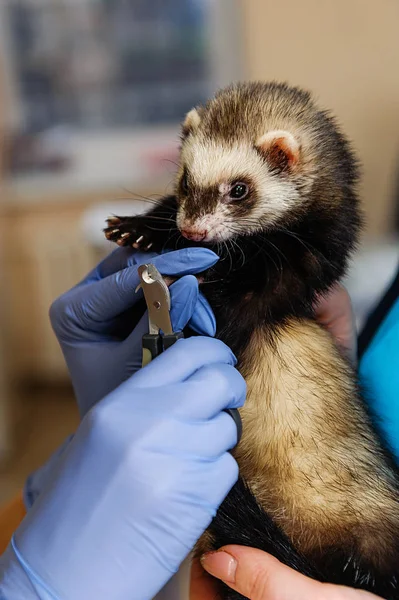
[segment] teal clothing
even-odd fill
[[[377,415],[378,424],[390,447],[399,461],[399,296],[393,304],[377,330],[368,347],[365,351],[360,361],[359,368],[360,383],[365,386],[366,398],[373,413]]]

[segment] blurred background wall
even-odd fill
[[[399,152],[399,39],[398,31],[399,4],[394,0],[305,0],[282,2],[251,0],[242,3],[245,37],[246,75],[252,79],[286,79],[313,90],[323,105],[332,109],[353,141],[363,165],[363,199],[367,214],[367,232],[369,236],[380,236],[392,231],[397,211]]]
[[[143,210],[147,196],[171,191],[177,153],[178,125],[187,110],[213,93],[217,88],[237,79],[281,79],[311,89],[322,105],[333,110],[351,138],[363,164],[362,194],[368,222],[362,248],[348,283],[359,313],[370,307],[396,268],[399,203],[399,37],[397,33],[399,6],[395,0],[287,0],[283,3],[266,0],[43,0],[2,0],[0,5],[1,265],[1,289],[0,456],[3,460],[0,498],[9,496],[33,467],[39,464],[78,422],[64,362],[48,322],[48,307],[54,298],[77,282],[110,248],[101,235],[104,220],[110,213]]]

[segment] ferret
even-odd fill
[[[247,382],[247,400],[240,412],[243,425],[242,439],[234,451],[241,475],[197,545],[196,555],[235,543],[262,549],[298,571],[319,580],[364,589],[389,599],[399,598],[399,475],[393,456],[384,443],[360,393],[354,366],[326,329],[315,321],[315,300],[327,292],[344,276],[350,255],[357,246],[363,220],[358,198],[359,165],[351,146],[331,114],[317,106],[310,93],[284,83],[249,82],[230,85],[205,104],[190,111],[182,124],[180,158],[174,194],[161,199],[146,215],[110,218],[105,236],[116,243],[159,252],[193,246],[206,246],[220,255],[219,263],[201,275],[200,288],[216,314],[217,336],[231,348],[238,358],[238,368]],[[226,600],[236,600],[243,597],[222,584],[219,594]]]

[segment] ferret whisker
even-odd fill
[[[174,224],[176,224],[176,219],[172,217],[168,216],[169,217],[157,216],[160,215],[170,215],[170,213],[168,211],[160,212],[158,210],[157,215],[149,215],[150,220],[151,219],[162,220],[166,220],[173,221]]]
[[[230,237],[228,241],[229,242],[229,246],[231,250],[231,256],[233,264],[232,269],[232,271],[236,271],[238,269],[238,265],[235,264],[234,259],[235,253],[234,248],[233,241]]]
[[[128,188],[120,188],[131,195],[127,198],[122,198],[122,200],[130,200],[139,199],[158,206],[158,205],[162,205],[162,202],[163,196],[159,194],[153,194],[149,196],[145,196],[127,189]],[[159,196],[159,200],[153,197],[155,196]]]
[[[314,251],[318,254],[323,256],[323,258],[325,258],[320,251],[313,246],[313,245],[306,241],[306,242],[297,234],[285,228],[276,228],[276,230],[281,232],[291,237],[296,240],[301,244],[314,255]]]
[[[284,254],[271,240],[266,237],[260,236],[260,237],[276,250],[277,254],[280,256],[289,264],[289,262],[287,258]],[[281,268],[282,270],[283,268],[283,266],[280,258]]]
[[[153,227],[149,225],[147,225],[147,228],[152,231],[165,231],[165,228],[159,228]],[[173,227],[170,227],[169,231],[173,231],[177,229],[176,227],[172,228]]]
[[[226,239],[219,243],[217,243],[218,251],[218,252],[223,253],[224,248],[226,250],[225,254],[227,253],[226,259],[228,256],[229,260],[229,264],[228,273],[230,273],[231,272],[233,263],[231,254]]]
[[[227,260],[229,255],[228,254],[228,253],[224,251],[224,242],[221,242],[217,241],[216,244],[216,254],[220,257],[220,261],[218,262],[223,262]]]
[[[151,204],[157,207],[162,205],[162,204],[161,200],[155,200],[148,198],[143,197],[139,198],[125,197],[117,197],[119,198],[114,198],[110,201],[117,202],[121,201],[125,202],[126,201],[133,202],[136,200],[143,201],[149,204]]]
[[[206,280],[202,281],[200,285],[202,286],[205,285],[216,283],[220,283],[220,281],[219,279],[216,279],[212,280]]]
[[[233,239],[235,238],[231,238],[231,242],[240,252],[242,256],[242,262],[240,266],[241,269],[244,265],[246,261],[245,253],[244,252],[240,245]]]
[[[179,163],[176,162],[170,159],[165,158],[161,159],[163,161],[161,162],[166,162],[170,163],[174,165],[178,168],[180,168],[180,167]]]
[[[179,230],[178,229],[176,233],[177,235],[177,236],[175,244],[175,248],[177,249],[179,241],[180,241],[180,238],[181,240],[183,236],[181,235]]]
[[[267,251],[264,246],[262,246],[259,244],[257,242],[255,238],[248,238],[247,242],[255,246],[258,250],[255,254],[253,258],[255,258],[263,254],[261,253],[267,252]]]
[[[259,246],[255,239],[251,239],[251,242],[256,246],[257,246],[261,255],[264,253],[268,256],[266,257],[271,260],[275,267],[277,272],[279,272],[280,283],[281,283],[283,271],[283,266],[280,258],[277,254],[279,261],[279,266],[274,260],[272,255],[266,249],[266,248]],[[267,267],[267,263],[265,259],[265,263]]]
[[[174,238],[176,238],[175,245],[174,243],[174,248],[176,249],[178,241],[179,241],[179,236],[180,232],[178,228],[176,228],[173,234],[168,238],[167,243],[170,244]]]
[[[169,217],[165,217],[151,216],[151,219],[149,220],[157,220],[165,222],[169,222],[173,223],[176,228],[176,220]],[[167,214],[166,212],[165,214]]]

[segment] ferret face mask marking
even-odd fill
[[[239,235],[247,235],[273,226],[289,211],[295,208],[300,200],[295,181],[295,177],[300,157],[300,147],[295,137],[287,131],[279,130],[270,131],[254,140],[244,139],[240,142],[211,138],[208,133],[209,127],[201,129],[201,117],[195,109],[189,113],[183,126],[183,142],[181,154],[182,167],[179,174],[176,193],[179,205],[177,224],[183,236],[191,240],[211,243],[224,241]]]

